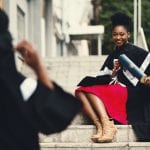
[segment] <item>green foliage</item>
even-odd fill
[[[134,7],[133,4],[133,0],[101,0],[101,4],[102,8],[100,15],[100,23],[104,25],[105,27],[105,33],[103,41],[103,46],[102,53],[105,54],[109,54],[113,49],[114,44],[112,43],[111,26],[111,22],[110,17],[115,13],[119,11],[123,12],[130,16],[132,19],[133,22]],[[150,26],[149,15],[147,14],[150,14],[150,2],[149,0],[145,0],[143,1],[142,2],[142,26],[143,26],[146,37],[146,38],[148,45],[149,47],[150,45],[150,32],[149,28]],[[132,25],[132,29],[131,36],[132,34],[130,41],[133,42],[133,27]]]

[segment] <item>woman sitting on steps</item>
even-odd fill
[[[126,54],[136,65],[140,67],[146,61],[148,54],[145,50],[130,43],[128,41],[130,37],[130,32],[131,21],[130,17],[123,13],[119,12],[111,16],[112,26],[112,39],[115,44],[115,50],[108,57],[104,63],[100,71],[101,75],[96,77],[94,81],[89,77],[84,78],[78,85],[78,87],[75,91],[75,94],[83,104],[83,110],[85,113],[92,121],[95,125],[97,129],[97,133],[90,138],[95,142],[101,143],[108,142],[112,142],[117,132],[117,129],[114,124],[113,120],[125,125],[127,124],[131,124],[136,133],[137,137],[140,141],[150,141],[150,134],[146,131],[150,131],[150,125],[148,117],[150,115],[149,106],[150,101],[148,101],[148,97],[150,97],[149,90],[150,81],[150,77],[146,77],[142,84],[137,78],[135,83],[135,77],[131,75],[127,74],[127,72],[121,65],[118,60],[119,56],[122,54]],[[150,66],[148,62],[144,70],[147,75],[150,75]]]

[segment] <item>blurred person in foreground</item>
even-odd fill
[[[12,37],[9,31],[8,32],[9,20],[7,14],[0,8],[0,121],[1,119],[0,128],[0,150],[40,150],[38,133],[49,134],[59,132],[67,128],[67,127],[75,116],[80,110],[82,104],[75,98],[70,94],[66,92],[58,85],[50,79],[49,79],[47,71],[41,59],[36,50],[32,46],[29,42],[25,41],[20,42],[16,47],[13,47],[12,42]],[[31,78],[27,78],[17,71],[15,63],[14,54],[15,51],[17,51],[23,56],[24,62],[32,68],[37,76],[37,80]]]

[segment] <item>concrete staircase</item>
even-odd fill
[[[44,150],[149,150],[150,148],[150,143],[146,142],[147,143],[141,142],[136,142],[136,138],[132,129],[131,126],[125,125],[117,125],[118,131],[117,135],[113,142],[111,143],[93,143],[90,139],[91,135],[95,132],[95,129],[93,125],[71,125],[64,131],[62,133],[54,134],[50,136],[48,136],[40,135],[40,141],[41,149]]]
[[[72,122],[72,124],[64,131],[60,133],[47,136],[40,134],[40,140],[41,150],[149,150],[150,148],[150,142],[136,142],[136,138],[133,131],[132,127],[127,125],[117,125],[118,131],[116,138],[117,139],[114,139],[113,143],[103,143],[105,144],[93,143],[90,139],[90,138],[95,131],[95,128],[85,116],[81,113],[79,113]],[[45,63],[49,72],[50,77],[53,79],[67,91],[73,94],[77,84],[81,79],[87,75],[95,76],[97,75],[102,64],[106,58],[106,56],[93,56],[89,57],[67,57],[53,58],[45,59]],[[26,75],[27,76],[31,76],[36,77],[30,69],[23,65],[22,65],[21,69],[22,73]]]
[[[77,84],[81,79],[87,75],[89,75],[94,76],[98,74],[100,68],[106,57],[106,56],[93,56],[89,57],[61,57],[45,59],[45,63],[49,72],[49,74],[50,78],[51,78],[69,92],[73,93],[75,89]],[[24,65],[21,65],[20,69],[22,73],[26,75],[27,76],[33,76],[33,72],[29,68]]]

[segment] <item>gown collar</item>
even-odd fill
[[[116,53],[120,54],[126,52],[124,51],[129,48],[127,47],[131,44],[128,42],[123,45],[119,47],[116,47]]]

